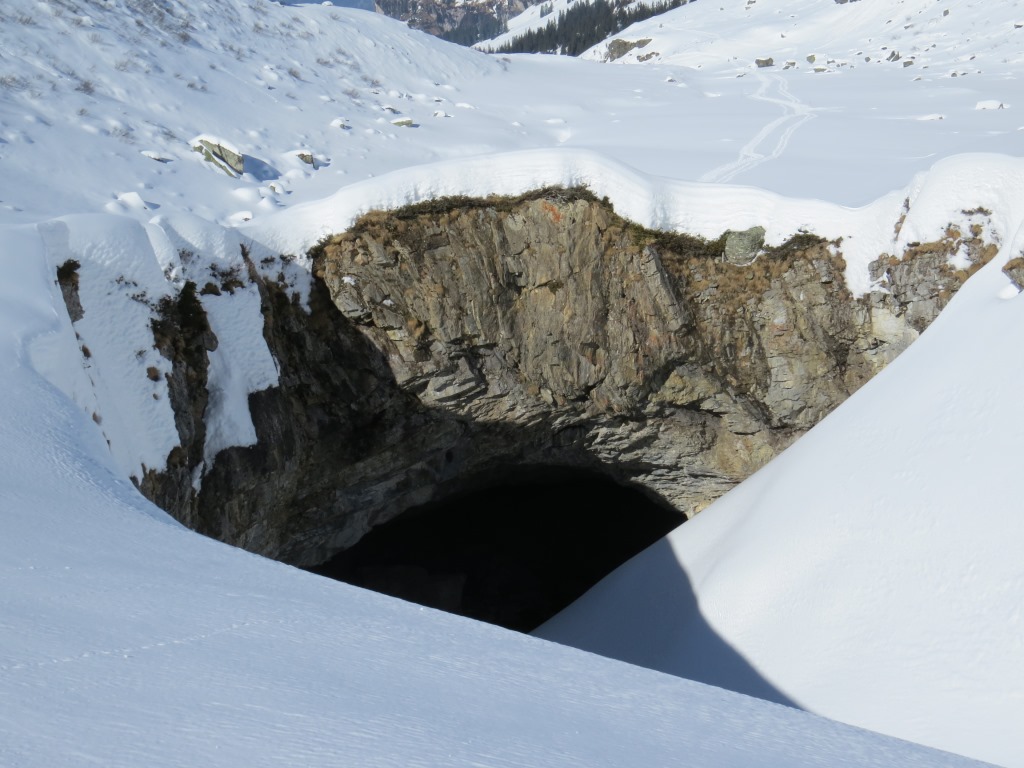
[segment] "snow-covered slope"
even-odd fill
[[[676,93],[664,90],[665,122],[677,140],[676,153],[696,155],[690,162],[662,152],[667,174],[710,181],[749,183],[799,197],[823,197],[859,206],[906,182],[910,175],[946,155],[980,148],[1012,154],[1019,152],[1020,131],[1024,126],[1014,81],[1024,62],[1024,4],[1017,0],[989,3],[967,0],[877,0],[840,4],[810,0],[755,0],[751,2],[693,2],[630,27],[611,39],[644,43],[617,59],[614,64],[641,64],[675,82]],[[510,33],[486,46],[545,23],[537,5],[509,23]],[[607,41],[584,53],[583,58],[601,62],[609,54]],[[700,97],[685,111],[676,113],[672,105],[685,94]],[[771,67],[757,68],[757,59],[773,61]],[[648,87],[641,99],[657,98]]]
[[[612,661],[342,585],[236,550],[191,533],[143,500],[118,470],[89,418],[27,365],[27,346],[55,332],[60,322],[48,297],[51,280],[35,230],[5,232],[0,285],[0,452],[0,500],[4,531],[0,546],[0,761],[5,766],[318,766],[670,766],[683,759],[706,766],[969,766],[972,761],[856,729],[801,712]]]
[[[111,211],[148,217],[162,208],[193,211],[207,219],[235,222],[278,207],[296,196],[322,194],[377,167],[362,163],[369,151],[385,149],[392,168],[423,160],[423,143],[403,141],[393,121],[406,116],[430,125],[435,110],[453,110],[454,83],[501,71],[496,61],[408,30],[404,25],[376,14],[327,6],[282,7],[266,1],[209,3],[174,0],[145,2],[74,0],[40,4],[15,0],[0,9],[2,29],[0,148],[6,175],[0,221],[25,221],[60,213]],[[192,140],[202,134],[224,141],[246,155],[246,176],[237,180],[213,168],[192,150]],[[311,153],[315,164],[303,163],[298,154]]]
[[[654,176],[753,184],[787,195],[861,206],[898,187],[942,157],[964,151],[1016,152],[1022,125],[1011,76],[1021,65],[1012,54],[1022,33],[1009,20],[1021,10],[1018,1],[985,6],[1003,43],[965,44],[952,21],[979,17],[965,0],[942,3],[953,9],[934,38],[970,60],[969,76],[953,78],[945,67],[886,63],[815,74],[801,57],[799,70],[755,70],[752,56],[779,54],[761,30],[762,1],[749,14],[750,54],[734,61],[725,55],[738,20],[699,1],[649,23],[680,24],[643,50],[662,50],[669,65],[654,60],[637,69],[555,57],[491,57],[444,43],[379,15],[326,6],[180,0],[141,4],[74,0],[46,3],[10,0],[0,10],[0,164],[6,181],[0,195],[0,222],[33,222],[59,214],[112,210],[147,221],[161,206],[229,224],[266,215],[282,206],[321,198],[365,177],[429,162],[522,149],[589,148]],[[243,177],[230,178],[203,161],[190,142],[202,134],[221,139],[249,157]],[[732,23],[716,46],[676,66],[670,45],[689,41],[691,17],[705,25]],[[840,53],[867,44],[840,17],[808,28],[837,37]],[[828,6],[835,13],[861,13],[865,5],[805,2],[793,10]],[[301,151],[315,156],[312,167],[298,158]],[[805,53],[826,50],[816,38]],[[975,109],[1000,102],[1010,109]]]
[[[517,192],[536,185],[585,183],[645,224],[708,234],[764,223],[775,240],[803,229],[842,239],[852,286],[867,288],[866,260],[971,221],[965,210],[986,208],[1002,253],[909,355],[825,424],[812,448],[799,447],[657,549],[676,580],[653,581],[642,559],[588,600],[621,611],[614,585],[634,581],[666,617],[695,600],[709,629],[682,646],[633,599],[636,623],[659,648],[635,660],[671,664],[710,633],[778,694],[824,714],[980,757],[1021,765],[1021,584],[1013,555],[1010,483],[1014,451],[1014,293],[997,268],[1024,247],[1015,237],[1024,211],[1016,89],[1020,3],[822,2],[693,3],[658,21],[657,57],[638,67],[542,56],[495,58],[442,43],[380,16],[328,5],[283,6],[264,0],[4,0],[0,15],[0,504],[5,526],[0,542],[0,763],[15,765],[138,764],[668,765],[683,759],[704,765],[960,764],[959,760],[776,707],[369,595],[219,546],[178,527],[140,498],[127,478],[162,463],[175,439],[160,357],[147,336],[154,305],[201,272],[237,270],[243,243],[257,259],[298,256],[283,268],[299,292],[306,278],[301,250],[368,207],[397,205],[438,194]],[[208,453],[252,440],[247,395],[276,381],[253,295],[242,290],[202,299],[221,343],[212,355]],[[68,261],[78,261],[85,315],[73,328],[52,275]],[[851,49],[875,57],[901,35],[914,35],[915,64],[838,65]],[[192,150],[200,135],[244,154],[244,173],[225,174]],[[560,637],[592,643],[585,626],[604,620],[583,605],[566,618]],[[821,55],[826,72],[778,66],[789,45]],[[696,596],[661,602],[658,590],[685,586],[681,561]],[[776,56],[775,69],[757,70],[753,56]],[[829,621],[790,631],[816,611]],[[626,656],[636,637],[613,632]],[[896,12],[920,19],[903,32]]]
[[[993,264],[971,280],[938,320],[910,350],[773,463],[668,538],[618,570],[540,630],[539,635],[644,665],[743,691],[748,685],[723,664],[708,636],[723,638],[773,685],[806,708],[871,728],[1012,766],[1024,762],[1022,738],[1024,564],[1017,545],[1024,533],[1017,486],[1019,456],[1024,452],[1024,422],[1014,404],[1024,372],[1020,354],[1024,305]],[[1024,231],[1007,243],[1019,254]]]
[[[843,4],[805,0],[754,0],[750,2],[692,3],[624,30],[621,38],[651,37],[649,46],[625,55],[622,61],[635,61],[642,55],[657,51],[656,59],[705,68],[731,67],[737,72],[752,65],[755,59],[773,58],[775,67],[792,66],[801,71],[875,69],[910,69],[909,74],[924,78],[1008,74],[1022,63],[1022,6],[1019,0],[1008,0],[995,4],[971,0],[858,0]],[[592,58],[602,57],[608,44],[599,45],[585,55]]]

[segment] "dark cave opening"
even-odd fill
[[[611,571],[682,523],[685,517],[669,505],[636,488],[624,486],[597,472],[567,468],[519,468],[474,483],[475,489],[444,500],[414,508],[375,528],[355,545],[310,571],[361,587],[522,632],[531,631],[569,605]]]

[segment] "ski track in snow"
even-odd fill
[[[760,82],[760,86],[750,99],[779,105],[785,110],[784,114],[765,125],[741,150],[737,159],[705,173],[698,179],[703,182],[728,183],[741,174],[768,161],[778,159],[785,152],[794,133],[807,122],[816,117],[814,108],[807,105],[790,92],[786,79],[782,75],[757,72],[756,76]],[[758,150],[777,134],[777,138],[774,148],[767,155]],[[777,96],[769,95],[769,89],[774,85]]]

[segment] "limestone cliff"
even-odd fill
[[[314,285],[309,310],[250,264],[249,277],[261,290],[266,340],[280,367],[280,385],[249,398],[259,444],[222,451],[196,494],[184,470],[148,477],[142,488],[189,525],[218,538],[291,563],[315,564],[356,541],[371,528],[412,506],[490,483],[510,466],[570,466],[595,468],[623,483],[636,484],[691,516],[775,456],[902,351],[930,322],[970,271],[950,268],[948,255],[966,248],[976,266],[993,255],[979,231],[916,248],[898,260],[882,254],[874,266],[878,290],[855,301],[845,284],[841,245],[800,234],[778,248],[763,248],[756,233],[725,233],[718,241],[647,231],[618,217],[608,204],[581,190],[547,190],[515,199],[447,199],[388,213],[372,213],[314,250]],[[215,342],[196,319],[180,344],[162,343],[180,371],[180,464],[201,437],[203,350]],[[746,243],[747,255],[737,256],[736,242]]]

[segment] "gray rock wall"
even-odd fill
[[[392,213],[373,213],[316,249],[314,288],[309,313],[251,265],[249,278],[260,286],[267,341],[281,368],[280,385],[249,399],[259,440],[257,446],[223,450],[195,495],[184,471],[147,477],[142,489],[194,528],[250,550],[299,564],[315,564],[354,543],[372,527],[413,506],[489,483],[510,466],[555,465],[595,468],[622,482],[637,484],[692,516],[776,455],[901,352],[936,314],[969,273],[950,268],[948,256],[966,244],[980,263],[994,252],[977,233],[918,248],[899,261],[883,254],[874,266],[879,289],[855,302],[845,284],[839,247],[805,235],[740,260],[725,259],[726,234],[717,242],[647,231],[618,217],[608,205],[579,190],[549,190],[514,200],[442,200]],[[180,426],[185,456],[201,433],[194,422],[206,399],[198,372]],[[210,339],[194,327],[189,341],[165,354],[181,357],[183,389]]]

